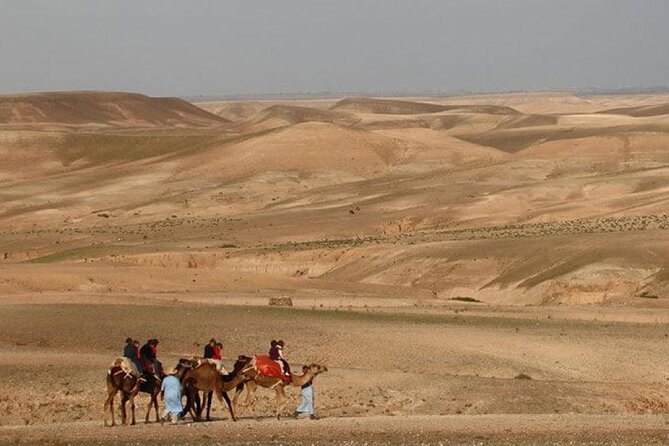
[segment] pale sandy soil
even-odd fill
[[[203,341],[214,335],[225,343],[224,354],[227,365],[239,354],[264,353],[268,339],[281,336],[288,343],[287,353],[294,365],[315,362],[326,363],[331,370],[316,380],[318,414],[328,418],[405,416],[518,414],[521,421],[526,414],[615,415],[666,414],[669,409],[669,382],[666,370],[669,324],[633,316],[634,322],[606,319],[605,314],[614,310],[582,310],[576,318],[560,316],[562,309],[501,309],[498,317],[493,309],[470,310],[464,305],[443,308],[324,310],[175,303],[158,305],[147,299],[138,306],[128,301],[90,304],[61,304],[53,297],[49,303],[3,304],[0,316],[0,365],[4,378],[0,384],[2,425],[87,422],[102,423],[101,403],[104,397],[103,379],[105,367],[119,352],[121,342],[128,334],[142,339],[155,336],[161,338],[161,357],[166,364],[176,363],[177,357],[199,353]],[[267,418],[272,413],[273,392],[262,391],[256,407],[258,414]],[[138,419],[143,420],[147,396],[139,396]],[[298,391],[290,389],[291,402],[288,411],[297,403]],[[214,416],[228,415],[214,403]],[[532,379],[515,379],[522,373]],[[636,312],[629,308],[622,312],[630,315]],[[242,421],[251,414],[241,413]]]
[[[327,418],[315,421],[305,420],[294,420],[278,422],[274,420],[229,422],[220,421],[204,424],[183,424],[178,426],[140,425],[130,428],[105,429],[90,423],[63,423],[35,428],[15,427],[0,429],[3,435],[0,444],[30,444],[35,441],[44,441],[48,444],[99,445],[129,444],[196,445],[230,444],[235,445],[266,444],[323,445],[339,444],[348,445],[417,444],[426,445],[547,445],[570,444],[605,445],[664,445],[669,439],[669,430],[666,417],[651,416],[496,415],[478,416],[376,416],[361,418]]]

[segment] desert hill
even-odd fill
[[[601,111],[600,113],[625,115],[635,117],[649,117],[669,114],[669,103],[665,103],[663,104],[638,106],[634,107],[625,107]]]
[[[0,293],[27,289],[49,292],[88,288],[87,265],[95,265],[97,281],[114,290],[120,289],[105,271],[120,264],[131,272],[122,289],[170,292],[194,285],[174,281],[190,263],[227,276],[240,273],[241,280],[196,285],[200,291],[227,293],[280,291],[298,296],[314,289],[394,299],[444,299],[465,295],[483,302],[513,304],[588,303],[647,304],[641,293],[657,297],[661,305],[668,285],[665,238],[668,207],[669,122],[658,108],[664,97],[578,97],[561,94],[411,99],[348,98],[322,101],[205,103],[204,107],[227,118],[219,117],[179,100],[115,93],[53,94],[3,97],[5,127],[0,130],[0,218],[3,267]],[[42,282],[24,279],[32,264],[37,261],[45,272],[52,263],[71,272]],[[161,271],[147,288],[135,281],[150,271]],[[544,253],[560,253],[539,262]]]
[[[227,120],[199,108],[183,100],[176,98],[154,98],[139,94],[107,92],[55,92],[14,95],[0,95],[0,124],[23,125],[45,125],[135,127],[203,127],[217,125],[227,122]]]
[[[427,114],[454,110],[473,113],[512,115],[520,113],[516,110],[506,106],[469,104],[461,105],[444,105],[432,103],[410,101],[389,99],[365,98],[345,98],[332,105],[330,110],[339,110],[350,111],[358,113],[366,113],[400,115]]]
[[[276,104],[263,109],[252,118],[247,121],[244,121],[240,124],[247,126],[244,130],[261,130],[287,126],[295,124],[311,122],[317,122],[335,124],[341,126],[351,126],[360,120],[354,115],[349,113],[326,110],[321,110],[317,108],[282,104]]]
[[[436,113],[446,110],[446,107],[441,105],[428,103],[388,99],[364,98],[346,98],[339,101],[330,107],[331,110],[346,110],[359,113],[392,114],[405,115],[415,114]]]

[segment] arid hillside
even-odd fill
[[[210,126],[227,122],[226,119],[207,112],[187,102],[177,98],[154,98],[139,94],[108,92],[52,92],[15,95],[0,95],[0,126],[23,126],[36,125],[138,127],[195,127]]]
[[[620,304],[638,306],[667,306],[669,283],[669,119],[666,96],[573,96],[563,93],[408,99],[344,98],[340,100],[206,103],[203,109],[181,100],[120,93],[79,92],[0,96],[0,294],[35,293],[213,293],[224,296],[287,294],[310,304],[363,306],[373,302],[438,303],[457,298],[496,304]]]

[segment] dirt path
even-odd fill
[[[562,414],[558,415],[404,416],[378,416],[354,418],[329,418],[313,421],[307,419],[278,421],[269,418],[260,421],[244,420],[234,423],[223,421],[173,426],[156,424],[127,427],[105,428],[98,422],[59,423],[36,426],[9,426],[0,428],[0,444],[74,444],[78,445],[99,444],[178,444],[182,445],[243,444],[444,444],[540,445],[559,444],[624,445],[669,445],[669,418],[665,415],[582,415]]]

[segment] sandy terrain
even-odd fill
[[[433,445],[556,445],[561,444],[614,445],[665,445],[667,440],[666,420],[657,416],[571,416],[567,415],[513,416],[459,416],[415,416],[348,418],[328,418],[317,421],[297,420],[278,422],[274,420],[261,422],[243,421],[236,423],[217,422],[177,426],[141,425],[123,432],[102,428],[92,423],[70,423],[27,428],[23,427],[0,428],[6,441],[0,440],[0,444],[29,444],[48,437],[51,444],[98,445],[140,444],[157,445],[214,445],[224,443],[234,445],[279,444],[312,445],[390,445],[410,444]]]
[[[237,445],[264,442],[307,444],[440,444],[667,444],[669,402],[669,98],[664,95],[578,97],[563,93],[496,95],[455,98],[345,98],[329,100],[188,103],[182,100],[121,93],[82,92],[0,96],[0,374],[0,443],[50,441],[54,444],[214,444],[228,434]],[[323,362],[331,369],[315,382],[320,421],[239,420],[178,427],[141,426],[111,429],[101,428],[105,367],[120,353],[124,337],[160,338],[160,357],[170,366],[182,355],[199,353],[210,336],[222,339],[228,366],[238,354],[264,353],[271,338],[284,338],[292,363]],[[269,417],[273,396],[264,390],[256,409]],[[292,297],[293,308],[269,307],[270,297]],[[147,396],[141,396],[138,418],[143,419]],[[215,417],[225,413],[215,404]]]

